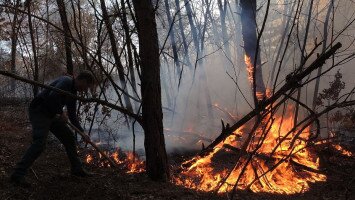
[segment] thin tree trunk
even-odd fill
[[[283,44],[286,38],[287,34],[290,24],[291,20],[292,22],[292,17],[291,17],[295,7],[296,3],[293,3],[291,10],[288,13],[288,15],[286,15],[286,11],[284,16],[289,16],[287,20],[286,25],[281,27],[281,28],[283,32],[280,42],[280,43],[277,54],[276,55],[276,59],[275,57],[274,63],[271,74],[270,82],[270,86],[274,85],[273,84],[275,73],[276,68],[279,62],[279,58],[281,54],[281,52],[283,48]],[[286,1],[284,2],[286,9],[288,6],[288,0],[284,0]]]
[[[79,0],[77,1],[78,19],[79,30],[77,31],[79,36],[79,39],[82,44],[82,57],[85,65],[85,69],[89,69],[90,67],[88,58],[87,53],[87,40],[85,32],[83,31],[82,14],[81,1]],[[74,8],[73,11],[74,12],[75,12]],[[75,23],[76,25],[76,21],[75,19]]]
[[[323,53],[326,49],[327,45],[328,32],[328,28],[329,20],[332,9],[334,5],[334,0],[329,0],[330,2],[324,22],[323,35],[324,35],[322,47],[322,51]],[[314,110],[316,106],[316,102],[319,90],[320,78],[320,76],[322,72],[322,67],[320,67],[319,69],[318,67],[317,76],[318,77],[316,80],[314,92],[313,99],[312,107],[313,109]]]
[[[187,65],[188,65],[191,69],[192,65],[190,61],[190,58],[188,54],[188,44],[187,44],[185,32],[182,19],[180,4],[180,0],[175,0],[176,8],[178,12],[179,24],[179,28],[182,41],[184,49],[184,60]]]
[[[310,22],[312,14],[313,5],[314,1],[312,0],[310,2],[308,15],[306,27],[304,40],[302,45],[301,54],[301,61],[299,66],[303,66],[303,64],[305,61],[306,46],[308,37]],[[299,109],[299,105],[300,104],[296,103],[295,110],[294,121],[294,125],[296,125],[298,120]],[[297,102],[299,101],[301,96],[302,88],[298,88],[297,93]]]
[[[163,119],[161,96],[160,71],[159,48],[154,9],[153,6],[149,0],[133,0],[133,4],[135,9],[138,26],[139,49],[140,53],[142,73],[141,84],[143,129],[145,133],[146,168],[149,177],[154,180],[167,180],[169,176],[169,172],[167,160],[167,153],[166,153],[162,119]]]
[[[39,79],[39,70],[37,54],[36,42],[34,36],[34,31],[32,23],[31,12],[31,5],[32,1],[30,0],[28,0],[27,3],[28,19],[30,36],[31,40],[33,57],[34,63],[34,69],[33,73],[34,81],[38,81]],[[38,93],[38,86],[33,86],[33,93],[35,97]]]
[[[199,64],[200,64],[201,72],[199,79],[199,84],[203,85],[202,86],[203,91],[205,95],[207,112],[209,117],[209,119],[213,120],[214,118],[213,112],[212,109],[212,99],[209,91],[208,84],[208,80],[206,71],[204,66],[203,65],[202,59],[200,59]],[[204,23],[203,27],[202,32],[200,43],[201,48],[200,51],[201,55],[199,57],[204,53],[204,42],[206,33],[207,25],[207,16],[210,11],[211,1],[205,0],[206,2],[206,11],[204,17],[205,20]]]
[[[127,19],[126,8],[124,0],[121,0],[122,14],[122,25],[125,32],[125,36],[127,45],[128,63],[128,65],[130,72],[130,76],[132,84],[133,89],[136,91],[137,91],[135,75],[134,68],[134,64],[132,52],[132,48],[131,47],[132,43],[130,35],[130,32]],[[118,6],[118,3],[117,4]]]
[[[249,58],[251,67],[255,72],[255,80],[252,81],[255,82],[255,92],[253,88],[254,93],[258,94],[259,98],[263,98],[259,96],[264,96],[266,91],[263,79],[261,64],[260,51],[256,50],[260,48],[257,44],[257,37],[256,14],[256,4],[257,4],[256,0],[240,0],[241,11],[242,33],[244,44],[245,55]],[[254,61],[256,52],[258,52],[256,63],[256,66],[253,66]]]
[[[16,9],[14,9],[14,16],[12,24],[11,41],[11,72],[15,74],[16,74],[16,65],[17,43],[18,39],[17,34],[18,36],[18,26],[17,28],[18,20],[18,9],[20,2],[20,0],[17,0],[16,3]],[[12,79],[10,84],[11,86],[11,90],[15,92],[16,84],[15,80]]]
[[[226,54],[229,60],[230,58],[231,60],[231,55],[229,41],[227,29],[226,20],[227,4],[227,0],[224,0],[224,2],[222,5],[222,0],[218,0],[218,6],[220,13],[221,26],[222,32],[222,44],[224,47]]]
[[[194,23],[192,16],[192,11],[191,7],[190,2],[189,0],[184,0],[186,10],[192,34],[192,36],[195,48],[197,55],[201,54],[200,53],[200,49],[198,39],[198,37],[195,24]]]
[[[101,7],[102,11],[103,19],[106,26],[110,41],[113,55],[118,71],[119,77],[121,84],[122,88],[128,93],[126,81],[125,82],[124,70],[123,66],[120,60],[120,56],[119,56],[117,47],[116,42],[115,36],[113,32],[112,26],[110,22],[106,6],[105,1],[106,0],[100,0]],[[124,97],[127,109],[132,111],[133,110],[132,105],[128,96],[124,94]]]
[[[69,25],[66,12],[66,7],[64,1],[65,0],[56,0],[59,11],[60,16],[62,24],[65,37],[64,40],[66,55],[67,73],[71,75],[73,75],[73,70],[74,68],[72,59],[71,40],[70,28]]]
[[[212,14],[211,13],[210,9],[206,9],[206,15],[207,15],[209,20],[210,20],[213,33],[214,42],[215,42],[217,46],[222,48],[223,50],[223,37],[221,33],[220,35],[220,31],[218,31],[216,22],[215,21]],[[208,0],[205,0],[205,1],[208,6]],[[208,21],[207,18],[206,21]],[[207,5],[206,8],[208,7]]]
[[[167,104],[170,109],[171,107],[172,109],[173,105],[172,99],[170,94],[172,91],[173,90],[169,90],[168,83],[169,85],[169,81],[168,81],[169,79],[171,83],[171,80],[169,76],[170,76],[170,72],[169,67],[164,68],[167,69],[168,72],[166,74],[168,75],[164,76],[163,74],[162,80],[162,84],[166,98]],[[168,60],[165,55],[162,54],[164,60],[167,65],[168,65]],[[175,100],[176,102],[176,99]]]
[[[173,21],[170,11],[170,7],[169,2],[168,0],[164,0],[166,13],[168,21],[169,27],[172,26],[171,29],[170,34],[169,36],[173,52],[173,56],[174,62],[177,68],[176,71],[176,73],[179,77],[181,70],[180,63],[179,59],[178,52],[176,44],[175,37],[174,25],[175,21]]]
[[[46,40],[45,55],[45,64],[48,64],[49,62],[49,51],[53,49],[51,48],[50,47],[49,31],[50,27],[49,23],[46,23],[46,31],[45,36]],[[49,9],[49,0],[46,0],[46,20],[49,21],[49,14],[50,16]],[[42,83],[44,83],[44,82],[46,75],[46,67],[43,67]]]

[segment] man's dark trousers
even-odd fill
[[[82,164],[78,156],[75,142],[75,138],[73,133],[66,124],[63,120],[53,117],[51,117],[43,111],[40,106],[29,106],[29,116],[32,127],[32,133],[33,141],[32,143],[21,160],[16,166],[14,171],[13,176],[18,177],[22,177],[26,175],[28,170],[35,160],[38,158],[45,148],[47,141],[47,137],[50,131],[55,135],[64,146],[68,157],[71,164],[71,168],[72,172],[74,172],[82,170]]]

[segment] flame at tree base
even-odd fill
[[[311,136],[309,128],[299,131],[290,132],[293,127],[293,110],[290,106],[283,116],[273,116],[274,120],[271,120],[269,116],[265,118],[258,129],[254,132],[250,143],[243,153],[242,146],[246,139],[241,140],[241,136],[245,136],[244,132],[247,127],[242,127],[236,131],[223,142],[216,146],[210,154],[202,158],[198,156],[182,164],[190,167],[183,167],[183,171],[173,179],[175,184],[202,191],[217,191],[220,193],[232,191],[234,187],[242,190],[249,189],[254,192],[262,192],[286,194],[292,194],[306,192],[310,187],[310,183],[326,181],[326,175],[317,172],[319,169],[319,158],[308,145],[307,141]]]

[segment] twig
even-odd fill
[[[32,172],[36,178],[38,181],[39,179],[36,173],[32,167],[30,168]]]

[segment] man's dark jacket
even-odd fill
[[[67,107],[68,117],[71,123],[80,130],[83,131],[83,129],[80,124],[77,118],[76,111],[76,99],[74,99],[49,89],[45,89],[39,93],[32,101],[30,106],[35,107],[40,106],[41,110],[46,113],[49,117],[53,117],[58,114],[61,115],[63,112],[63,107],[65,106]],[[72,93],[73,95],[77,95],[77,92],[75,88],[75,79],[68,76],[62,76],[51,82],[50,86]]]

